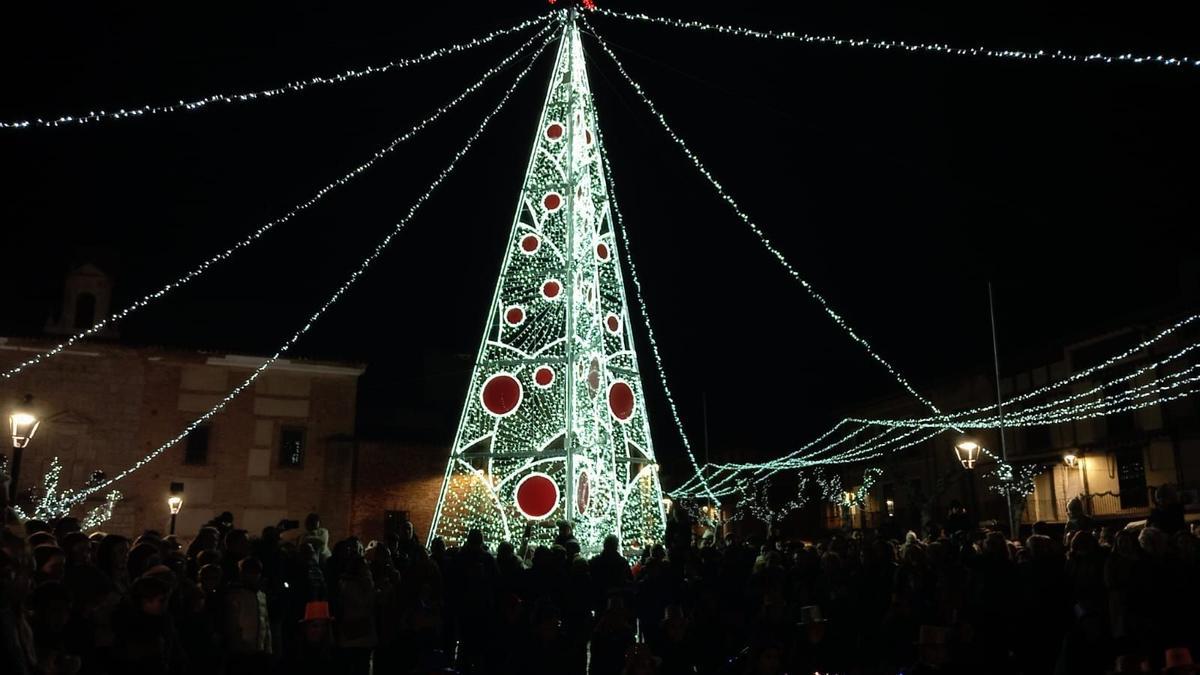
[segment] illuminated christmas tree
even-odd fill
[[[566,519],[584,550],[597,550],[607,534],[617,534],[626,547],[661,540],[665,526],[663,503],[612,224],[595,116],[579,33],[572,20],[565,25],[501,270],[429,536],[442,536],[450,546],[463,542],[470,528],[480,528],[491,545],[504,538],[520,545],[530,524],[530,543],[547,543],[555,536],[554,522]]]

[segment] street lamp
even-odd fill
[[[1074,453],[1069,453],[1063,456],[1063,460],[1067,467],[1072,469],[1076,468],[1078,462],[1078,458]]]
[[[32,406],[32,395],[26,395],[21,404],[14,408],[9,417],[13,451],[9,474],[9,501],[15,503],[18,489],[19,473],[23,450],[29,443],[38,429],[41,421],[34,412]]]
[[[176,518],[181,509],[183,501],[182,496],[174,495],[167,500],[170,512],[170,519],[169,534],[174,536],[176,529]]]
[[[973,469],[977,461],[982,448],[978,441],[970,437],[964,436],[955,443],[955,452],[958,459],[962,464],[965,469]]]

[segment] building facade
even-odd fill
[[[1134,410],[1065,423],[1004,429],[1004,441],[1011,464],[1032,464],[1041,468],[1022,510],[1021,522],[1065,523],[1069,502],[1078,496],[1087,514],[1099,520],[1122,522],[1144,518],[1154,503],[1154,492],[1163,485],[1173,486],[1189,510],[1200,509],[1200,397],[1187,396]],[[944,519],[950,503],[958,502],[983,519],[1007,520],[1004,501],[985,478],[990,462],[983,458],[974,470],[963,469],[954,452],[955,434],[947,433],[883,460],[884,473],[858,506],[824,505],[824,524],[828,527],[872,527],[892,518],[902,527],[914,529]],[[1001,372],[1000,395],[1005,400],[1074,376],[1138,345],[1183,317],[1133,324],[1065,346],[1057,357]],[[1198,363],[1194,351],[1123,383],[1118,376],[1158,363],[1163,357],[1200,342],[1200,329],[1192,322],[1148,348],[1139,349],[1113,366],[1076,380],[1055,391],[1056,395],[1081,393],[1100,386],[1103,396],[1115,397],[1166,372],[1176,372]],[[954,402],[956,408],[996,405],[995,378],[980,374],[940,384],[924,391],[933,401]],[[853,411],[852,417],[921,417],[927,413],[908,398],[896,397]],[[840,470],[847,491],[856,494],[861,488],[863,466]],[[998,453],[1001,444],[999,428],[979,433],[984,446]]]
[[[309,512],[318,512],[336,537],[349,532],[353,473],[356,388],[362,365],[280,359],[249,388],[182,441],[113,486],[123,494],[104,530],[133,535],[147,529],[166,531],[169,521],[167,498],[177,492],[184,500],[177,524],[179,534],[189,536],[219,512],[231,511],[236,526],[256,533],[285,519],[303,520]],[[24,452],[17,490],[20,496],[40,487],[54,457],[62,464],[59,490],[82,488],[97,470],[111,477],[139,461],[214,405],[264,361],[258,357],[84,342],[0,384],[0,401],[9,406],[31,393],[42,424]],[[8,369],[55,344],[56,340],[0,338],[0,368]],[[95,494],[75,516],[104,501],[104,494]]]

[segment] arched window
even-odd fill
[[[81,329],[91,328],[95,324],[96,303],[96,299],[94,295],[90,293],[80,293],[76,298],[74,318],[74,329]]]

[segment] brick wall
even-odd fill
[[[423,540],[428,533],[439,494],[449,451],[448,447],[392,441],[365,440],[358,442],[353,495],[352,528],[354,533],[367,540],[384,536],[384,518],[387,511],[407,511],[419,537]]]
[[[283,518],[302,520],[308,512],[318,512],[336,537],[349,532],[357,381],[358,369],[299,361],[269,372],[212,418],[207,462],[199,465],[183,464],[185,440],[115,485],[125,496],[103,529],[132,535],[151,528],[165,531],[169,520],[166,504],[171,482],[184,483],[184,507],[178,519],[178,533],[185,538],[220,511],[233,512],[236,525],[255,533]],[[52,457],[57,456],[64,467],[60,488],[80,488],[96,468],[114,476],[178,433],[249,374],[255,363],[242,357],[214,357],[207,354],[90,343],[31,368],[0,386],[0,404],[6,407],[31,392],[46,419],[24,456],[21,488],[39,484]],[[279,462],[280,430],[286,425],[305,429],[305,454],[302,468],[283,468]],[[50,345],[46,342],[0,340],[0,367],[9,367]]]

